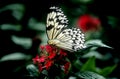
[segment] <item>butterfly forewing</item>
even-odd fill
[[[65,50],[67,50],[71,52],[79,50],[85,47],[84,44],[84,40],[85,42],[84,37],[84,35],[81,31],[81,30],[77,28],[67,29],[66,29],[68,22],[67,18],[66,17],[63,13],[63,11],[61,11],[61,9],[57,7],[50,7],[50,10],[53,10],[48,14],[47,19],[47,27],[46,27],[48,38],[51,42],[52,39],[52,44],[56,46]]]
[[[47,19],[47,26],[46,24],[47,28],[46,27],[47,31],[48,37],[50,39],[55,39],[57,35],[61,32],[63,28],[67,27],[68,21],[66,17],[63,13],[63,11],[61,11],[61,9],[57,7],[50,7],[51,12],[48,14]]]

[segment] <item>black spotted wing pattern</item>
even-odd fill
[[[58,39],[63,43],[61,47],[59,44],[59,47],[63,48],[64,49],[64,48],[69,50],[70,51],[75,51],[85,48],[84,44],[85,40],[84,34],[82,33],[80,29],[76,28],[71,28],[73,29],[66,29],[61,32],[57,37],[56,39]],[[63,47],[63,46],[64,46],[65,47]],[[68,47],[68,48],[67,49],[67,47]]]

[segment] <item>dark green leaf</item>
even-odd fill
[[[113,28],[117,28],[118,20],[116,17],[112,16],[108,16],[107,19],[108,17],[108,25],[109,23],[112,27]]]
[[[89,58],[87,62],[82,66],[81,71],[96,71],[95,61],[95,57],[90,57],[92,58]]]
[[[105,67],[105,68],[101,70],[100,74],[104,76],[108,76],[111,72],[112,74],[112,72],[116,67],[118,65],[112,65],[114,66]]]
[[[73,65],[79,70],[80,70],[82,65],[84,64],[78,60],[74,61],[74,64]]]

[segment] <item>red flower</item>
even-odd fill
[[[97,30],[99,28],[100,24],[100,20],[98,18],[85,14],[87,15],[83,15],[78,19],[78,23],[77,23],[80,28],[85,32],[91,30]]]
[[[38,54],[36,57],[32,59],[34,64],[36,64],[38,62],[39,58]]]
[[[55,47],[54,49],[51,45],[46,45],[45,47],[47,52],[50,53],[54,51],[55,51]]]
[[[54,61],[47,61],[45,65],[47,71],[51,66],[52,66],[53,62]]]
[[[69,64],[67,63],[66,63],[65,58],[67,55],[67,53],[63,50],[61,49],[60,51],[58,48],[58,51],[56,47],[55,49],[54,47],[50,45],[46,45],[44,46],[40,46],[41,51],[39,57],[38,55],[34,58],[33,59],[33,63],[37,65],[40,72],[44,69],[49,70],[51,66],[57,63],[57,64],[62,65],[65,71],[66,74],[68,71],[67,67],[68,68],[69,68]],[[61,62],[64,61],[65,61],[65,62]]]
[[[49,59],[53,59],[56,55],[57,54],[53,52],[51,53],[50,53],[48,57]]]
[[[33,62],[34,64],[44,62],[45,61],[45,57],[43,56],[39,57],[38,54],[34,59],[33,57]]]
[[[67,56],[67,53],[63,50],[62,49],[59,51],[59,55],[57,59],[57,60],[61,60],[63,57]]]
[[[63,50],[61,48],[60,53],[60,55],[63,56],[67,56],[67,53]]]
[[[41,45],[40,48],[42,50],[46,49],[44,48],[46,47]]]
[[[42,55],[39,59],[39,62],[44,62],[45,61],[45,57],[43,56]]]

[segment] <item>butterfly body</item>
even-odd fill
[[[66,17],[63,13],[63,12],[60,8],[56,7],[50,7],[50,10],[53,10],[48,14],[47,19],[47,23],[46,28],[48,39],[48,44],[53,45],[55,46],[71,52],[79,50],[83,48],[85,48],[84,43],[85,39],[84,41],[84,35],[81,31],[81,30],[77,28],[73,28],[71,29],[67,28],[68,24],[68,21]]]
[[[60,41],[56,39],[52,39],[54,40],[48,40],[48,44],[56,46],[56,45],[60,44]]]

